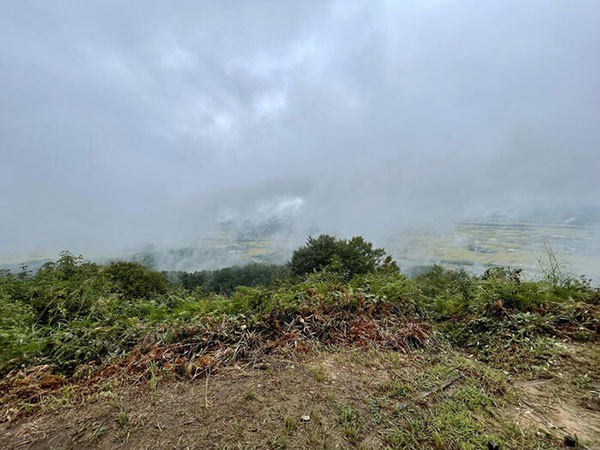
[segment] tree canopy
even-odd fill
[[[373,244],[365,240],[360,236],[355,236],[348,240],[344,239],[339,239],[334,236],[323,234],[316,238],[311,236],[307,240],[306,244],[293,252],[290,267],[293,273],[300,276],[316,271],[320,271],[326,267],[344,273],[349,279],[355,275],[381,271],[400,271],[397,265],[387,253],[381,248],[373,248]]]

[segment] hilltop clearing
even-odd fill
[[[67,392],[44,399],[40,412],[1,427],[6,448],[229,448],[422,448],[485,448],[493,442],[504,448],[560,448],[566,436],[575,437],[589,448],[597,448],[600,441],[600,414],[596,381],[581,373],[582,369],[598,373],[600,348],[594,343],[563,348],[544,378],[529,380],[531,373],[511,376],[452,349],[415,350],[407,352],[366,348],[341,347],[297,353],[293,358],[268,358],[255,368],[234,365],[209,376],[189,381],[174,380],[166,373],[137,384],[114,389],[109,382],[96,393],[82,397]]]

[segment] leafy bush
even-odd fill
[[[108,285],[106,280],[102,275],[102,266],[84,261],[80,256],[76,257],[67,252],[63,252],[57,262],[45,263],[30,281],[29,279],[27,303],[35,310],[36,322],[41,325],[56,325],[60,323],[85,317],[91,314],[98,296],[108,295]]]
[[[9,298],[0,295],[0,366],[12,359],[24,353],[27,347],[31,342],[31,334],[35,319],[34,313],[31,307],[19,301],[13,301]]]
[[[470,275],[463,271],[454,271],[435,266],[431,271],[417,277],[415,281],[420,288],[424,298],[420,303],[423,314],[438,322],[438,327],[451,342],[458,346],[464,347],[486,361],[492,360],[500,365],[524,367],[538,353],[546,358],[552,347],[549,343],[549,339],[560,337],[581,340],[596,339],[600,332],[600,309],[597,305],[599,292],[585,283],[572,283],[568,285],[558,285],[547,278],[537,281],[521,282],[520,271],[508,268],[495,268],[487,270],[482,276]]]
[[[375,298],[379,301],[384,302],[389,302],[400,306],[402,311],[406,316],[423,318],[427,318],[426,309],[426,299],[420,287],[412,280],[408,279],[401,274],[390,272],[380,272],[355,277],[349,284],[352,289],[361,291],[369,298]]]
[[[168,281],[164,274],[155,271],[149,270],[144,266],[135,262],[120,261],[114,262],[104,269],[111,283],[111,292],[116,293],[125,298],[150,298],[157,295],[166,294],[169,288]]]
[[[77,321],[71,323],[66,327],[54,330],[40,339],[38,353],[35,359],[38,364],[50,364],[59,372],[69,374],[73,373],[78,365],[90,362],[100,363],[106,360],[122,356],[133,347],[143,334],[150,331],[150,327],[125,318],[115,318],[114,320],[101,322]]]
[[[432,269],[416,277],[415,281],[420,288],[423,295],[428,301],[424,311],[431,317],[437,320],[447,319],[453,316],[467,312],[470,304],[475,296],[474,278],[463,270],[451,270],[442,268],[441,266],[435,265]]]

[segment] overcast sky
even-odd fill
[[[593,202],[600,196],[600,8],[598,0],[480,1],[415,0],[411,1],[190,1],[166,2],[138,1],[0,1],[0,257],[70,249],[86,253],[156,242],[183,242],[207,234],[221,214],[251,214],[281,201],[301,205],[303,223],[350,234],[388,231],[405,224],[453,220],[465,214],[522,201]]]

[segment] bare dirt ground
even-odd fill
[[[337,401],[358,402],[364,395],[365,382],[382,375],[375,369],[343,370],[334,361],[318,356],[299,361],[277,362],[280,367],[274,369],[247,370],[232,368],[214,376],[192,382],[160,382],[155,392],[149,385],[137,386],[117,392],[107,391],[86,404],[43,413],[2,429],[6,446],[14,448],[237,448],[240,442],[245,448],[277,446],[277,440],[288,434],[295,435],[293,447],[304,448],[311,441],[329,440],[343,447],[344,440],[330,431],[334,427],[328,413],[333,392]],[[325,380],[318,382],[317,361],[323,362],[333,369]],[[301,416],[309,416],[310,420],[303,422]]]
[[[581,399],[573,398],[562,398],[552,392],[555,387],[549,380],[534,380],[526,382],[517,383],[517,387],[521,389],[524,395],[517,413],[516,422],[522,426],[543,430],[548,433],[561,432],[577,437],[583,441],[600,443],[600,411],[591,408],[581,403]]]
[[[565,435],[576,436],[586,448],[600,448],[600,400],[596,383],[598,374],[583,376],[580,385],[564,384],[559,376],[542,379],[502,381],[503,375],[457,354],[442,356],[433,352],[395,352],[347,348],[327,351],[311,351],[292,360],[271,360],[259,369],[233,367],[194,381],[174,381],[161,377],[119,390],[107,388],[82,402],[62,399],[46,403],[40,412],[0,426],[1,446],[10,449],[85,448],[115,449],[120,448],[148,449],[163,448],[189,449],[230,448],[391,448],[477,448],[488,440],[483,433],[499,436],[507,443],[501,448],[560,448]],[[598,345],[586,349],[588,356],[598,352]],[[502,391],[510,392],[503,398],[493,397]],[[448,410],[455,416],[446,417]]]

